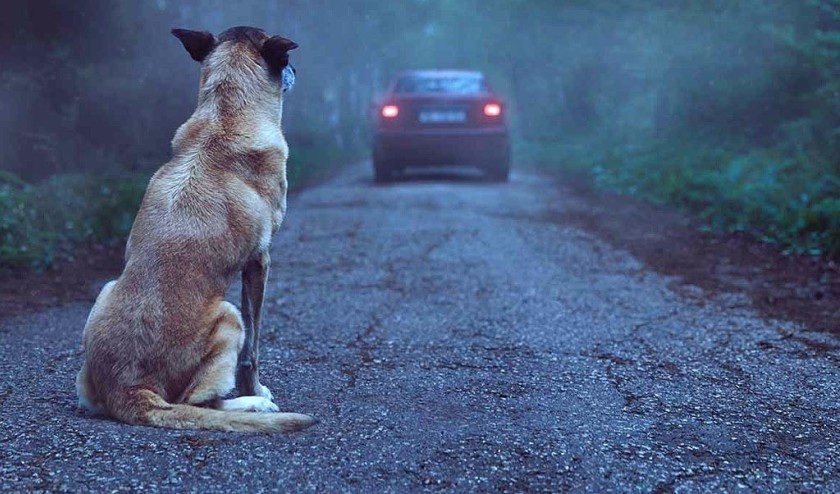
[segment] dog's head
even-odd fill
[[[217,37],[207,31],[194,31],[182,29],[173,29],[172,34],[179,39],[192,58],[203,64],[202,84],[215,71],[227,70],[231,68],[238,71],[242,77],[262,77],[256,67],[263,68],[265,76],[279,87],[282,92],[286,92],[294,86],[296,72],[289,60],[289,52],[298,47],[296,43],[280,36],[269,37],[262,29],[242,26],[226,30]]]

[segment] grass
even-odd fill
[[[38,184],[29,184],[9,172],[0,172],[0,272],[23,268],[42,270],[62,259],[72,259],[73,253],[82,246],[96,243],[105,244],[121,243],[127,238],[150,175],[138,174],[116,174],[108,177],[80,174],[56,175]],[[298,189],[325,177],[341,165],[359,156],[359,153],[346,153],[335,148],[293,147],[287,168],[290,190]]]
[[[564,143],[531,143],[522,145],[519,154],[524,161],[539,164],[547,168],[581,175],[589,179],[596,187],[643,198],[656,203],[674,206],[703,220],[706,228],[713,231],[740,231],[749,233],[763,241],[779,245],[787,253],[818,255],[835,258],[840,257],[840,178],[828,163],[771,149],[759,149],[744,153],[682,141],[652,142],[640,146],[606,146],[592,142]]]

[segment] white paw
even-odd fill
[[[225,411],[237,411],[260,412],[275,412],[279,411],[278,406],[268,399],[263,397],[251,396],[246,396],[227,400],[223,400],[221,409]]]
[[[257,391],[257,396],[261,397],[273,402],[274,398],[272,392],[265,386],[261,384],[259,384]]]
[[[259,412],[279,412],[279,407],[269,399],[262,397],[253,397],[256,398],[252,411]]]

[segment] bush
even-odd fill
[[[70,256],[74,248],[86,242],[113,242],[125,238],[132,225],[133,219],[145,189],[147,178],[142,176],[126,175],[105,178],[81,175],[58,175],[38,185],[26,184],[13,175],[6,173],[0,179],[0,258],[0,267],[5,269],[24,267],[44,268],[53,263],[57,258]]]
[[[561,143],[528,145],[523,150],[524,156],[533,162],[585,175],[598,187],[641,197],[656,203],[673,205],[702,219],[710,230],[747,232],[767,242],[778,244],[788,252],[840,257],[840,176],[833,172],[830,163],[769,149],[741,152],[676,139],[665,142],[650,142],[643,146],[612,146],[587,144],[565,145]]]

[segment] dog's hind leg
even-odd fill
[[[76,388],[79,407],[98,414],[103,412],[103,408],[100,400],[96,392],[88,371],[87,361],[85,359],[76,379]],[[83,344],[86,344],[86,335],[89,329],[91,322],[102,309],[106,302],[117,280],[114,280],[107,283],[102,289],[95,302],[87,319],[83,334]]]
[[[237,388],[241,395],[248,396],[260,396],[273,401],[273,394],[259,382],[259,333],[262,308],[267,278],[270,265],[270,254],[266,251],[259,253],[245,265],[242,275],[242,306],[245,329],[245,342],[238,359],[237,380]]]
[[[234,388],[238,354],[242,348],[245,335],[243,321],[239,311],[235,306],[225,301],[218,303],[215,315],[212,320],[213,327],[208,334],[207,351],[189,385],[176,402],[196,405],[211,404],[216,404],[220,398],[228,393]]]

